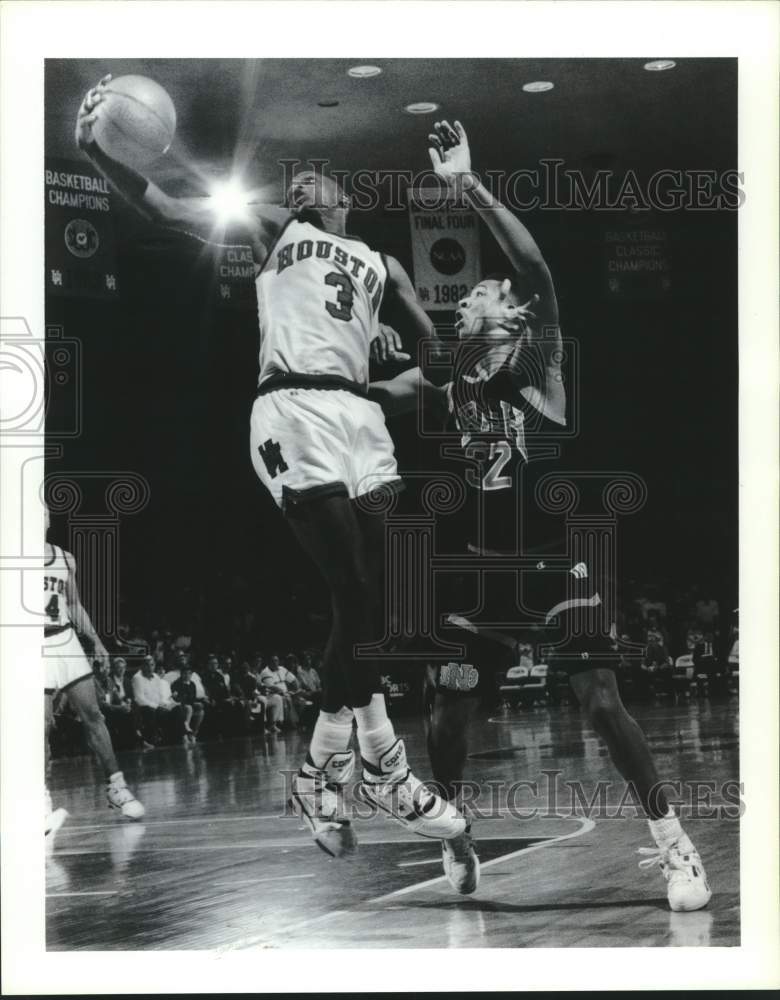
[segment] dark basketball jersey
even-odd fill
[[[470,551],[488,554],[515,554],[532,551],[546,540],[540,536],[549,532],[549,525],[541,529],[533,500],[532,477],[528,459],[536,441],[543,437],[549,441],[561,428],[545,418],[523,398],[520,390],[539,369],[535,363],[524,380],[506,369],[506,354],[484,349],[478,350],[468,341],[458,353],[449,390],[452,438],[440,448],[445,467],[460,477],[465,489],[465,502],[458,519],[461,541]]]
[[[550,471],[550,462],[539,458],[540,445],[560,438],[561,426],[543,417],[524,397],[520,389],[540,387],[543,370],[540,357],[530,352],[524,379],[519,376],[517,363],[511,373],[497,350],[474,350],[470,342],[465,360],[459,351],[449,389],[452,440],[440,447],[446,470],[462,478],[464,503],[450,519],[440,519],[436,527],[448,532],[453,570],[437,576],[436,606],[446,622],[444,634],[449,641],[465,642],[470,664],[479,663],[479,670],[507,667],[513,640],[531,641],[548,662],[571,672],[609,663],[605,658],[612,648],[611,623],[605,617],[598,583],[586,562],[567,555],[563,525],[553,516],[538,509],[534,489],[536,480]]]

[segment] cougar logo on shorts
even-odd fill
[[[288,472],[288,467],[282,455],[280,444],[268,438],[263,445],[258,446],[258,451],[265,465],[269,475],[274,478],[280,473]]]
[[[462,691],[472,690],[479,682],[479,672],[472,664],[451,662],[441,666],[439,683],[443,687],[451,690]]]

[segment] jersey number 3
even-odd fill
[[[327,274],[324,280],[326,284],[337,288],[336,302],[326,301],[325,308],[332,317],[346,322],[352,320],[353,288],[350,279],[341,273],[333,271]]]

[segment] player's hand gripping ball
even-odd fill
[[[109,74],[87,93],[79,110],[76,127],[76,141],[81,149],[94,140],[107,155],[131,167],[144,168],[164,154],[168,150],[175,134],[176,122],[176,111],[172,100],[164,88],[149,78],[138,75],[126,75],[113,79]]]

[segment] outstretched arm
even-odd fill
[[[525,331],[518,343],[516,362],[521,351],[531,345],[539,352],[544,370],[543,384],[519,389],[525,400],[556,422],[564,424],[566,400],[561,368],[563,351],[557,299],[551,274],[540,249],[525,225],[490,193],[471,169],[471,155],[465,130],[458,120],[452,127],[447,121],[435,122],[435,131],[429,135],[429,153],[434,170],[456,194],[465,196],[485,222],[514,269],[529,282],[532,297],[526,304],[516,307],[517,318]],[[502,298],[508,297],[509,288],[502,288]]]
[[[154,222],[186,233],[208,242],[217,243],[242,243],[252,245],[256,262],[262,266],[268,249],[289,217],[289,212],[277,206],[255,204],[248,206],[247,219],[228,233],[224,226],[220,227],[209,198],[172,198],[147,178],[130,167],[110,157],[98,144],[92,130],[100,116],[107,86],[111,79],[109,75],[102,78],[99,84],[88,91],[79,109],[75,132],[76,143],[118,192],[140,213]]]
[[[478,176],[471,169],[471,158],[467,135],[461,123],[456,121],[454,127],[445,121],[435,123],[435,132],[428,136],[432,143],[429,153],[434,170],[456,193],[463,194],[481,216],[501,247],[514,270],[527,277],[533,286],[532,292],[539,296],[537,314],[542,323],[558,323],[558,308],[551,274],[540,249],[524,224],[486,189]]]
[[[426,379],[418,366],[404,371],[392,379],[370,382],[368,393],[369,398],[381,405],[386,414],[391,416],[413,411],[418,408],[427,407],[439,413],[443,418],[446,414],[448,405],[446,386],[438,387]]]
[[[410,337],[417,343],[426,339],[432,346],[431,359],[435,358],[440,345],[432,322],[418,301],[412,283],[402,265],[393,257],[385,255],[387,271],[386,289],[381,309],[382,320],[400,333],[408,345]]]

